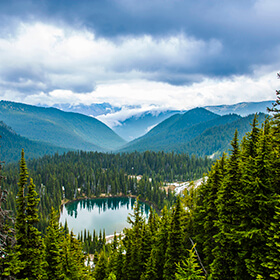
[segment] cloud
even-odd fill
[[[93,103],[99,104],[105,102],[110,103],[112,106],[121,107],[120,111],[98,116],[98,119],[102,121],[111,127],[121,125],[121,122],[132,116],[139,115],[144,112],[149,111],[155,112],[169,110],[187,110],[195,107],[211,105],[232,104],[243,102],[248,102],[270,100],[275,100],[275,90],[279,85],[275,72],[264,74],[260,70],[254,78],[244,76],[236,76],[231,78],[217,79],[212,79],[208,78],[199,83],[195,83],[191,85],[183,85],[177,86],[159,82],[136,80],[101,85],[97,87],[95,91],[88,93],[77,93],[67,90],[56,90],[47,94],[42,92],[39,94],[30,95],[23,100],[27,103],[34,104],[41,103],[51,105],[55,103],[66,103],[85,104],[89,105]],[[18,95],[14,100],[20,99],[23,97]]]
[[[280,2],[275,0],[231,1],[218,1],[142,0],[140,6],[139,1],[130,0],[78,1],[71,0],[45,1],[26,0],[22,1],[0,1],[0,97],[4,99],[35,104],[42,103],[50,105],[60,103],[78,104],[107,103],[123,108],[119,113],[100,117],[109,122],[120,121],[133,114],[152,109],[188,109],[196,106],[228,104],[244,101],[257,101],[274,99],[274,91],[278,86],[279,81],[274,77],[280,66],[280,29],[276,27]]]
[[[120,79],[126,80],[143,78],[149,80],[188,81],[191,77],[188,73],[195,72],[205,61],[214,60],[222,50],[222,44],[214,39],[207,42],[186,37],[185,35],[179,34],[159,39],[146,35],[138,37],[120,37],[117,42],[102,38],[96,38],[95,34],[84,30],[70,30],[40,23],[34,24],[20,24],[15,37],[0,38],[0,71],[1,77],[0,84],[2,88],[18,90],[23,92],[30,93],[41,91],[47,92],[59,89],[70,90],[76,92],[92,92],[97,84]],[[182,74],[185,70],[187,74]]]

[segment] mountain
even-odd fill
[[[229,148],[229,144],[234,134],[235,129],[240,130],[240,137],[244,136],[246,132],[250,130],[250,121],[252,123],[253,115],[242,117],[236,114],[232,114],[221,116],[211,112],[203,108],[196,108],[186,112],[185,114],[176,114],[162,122],[145,135],[125,145],[121,150],[121,152],[126,152],[137,151],[142,152],[147,150],[171,152],[172,151],[179,152],[185,152],[190,154],[194,154],[202,156],[217,156]],[[265,116],[264,114],[260,114],[260,123],[264,120]]]
[[[119,125],[116,126],[112,128],[114,131],[124,139],[128,141],[130,141],[141,136],[145,134],[155,126],[166,119],[175,114],[179,114],[179,111],[164,111],[160,112],[150,111],[146,111],[146,112],[136,115],[133,116],[123,121],[119,121]]]
[[[233,113],[243,116],[247,116],[248,115],[262,112],[263,113],[267,113],[267,107],[272,107],[272,103],[274,103],[274,101],[263,101],[261,102],[244,102],[231,105],[230,105],[208,106],[204,107],[206,109],[217,114],[222,115]]]
[[[173,115],[179,113],[184,113],[187,111],[169,110],[163,110],[157,109],[157,111],[152,110],[144,111],[140,113],[138,112],[131,116],[131,111],[128,118],[123,119],[123,116],[127,110],[135,109],[138,106],[119,107],[113,106],[109,103],[105,103],[86,105],[81,104],[75,105],[68,104],[56,104],[51,106],[67,112],[74,112],[96,117],[101,121],[106,123],[111,128],[120,136],[127,141],[131,141],[142,136],[161,122]],[[271,107],[272,101],[264,101],[260,102],[246,102],[230,105],[208,106],[202,107],[218,115],[224,115],[234,113],[243,116],[260,112],[267,113],[266,107]]]
[[[67,112],[71,112],[83,114],[89,116],[93,116],[93,117],[101,115],[105,115],[109,113],[112,113],[120,111],[121,109],[120,107],[116,107],[104,102],[105,103],[86,105],[82,104],[74,105],[67,103],[55,104],[51,107]],[[41,105],[44,107],[48,107],[49,106]]]
[[[47,154],[61,153],[66,152],[70,149],[56,147],[52,145],[36,141],[32,141],[26,138],[19,135],[11,128],[1,121],[0,122],[0,136],[1,134],[0,143],[0,160],[6,163],[20,160],[21,153],[21,149],[24,148],[25,154],[25,159],[33,158],[37,158]]]
[[[158,125],[150,131],[145,135],[127,144],[121,151],[132,151],[136,150],[138,151],[153,150],[157,151],[164,150],[168,149],[168,146],[172,144],[185,142],[190,140],[197,135],[201,133],[208,127],[206,123],[209,121],[216,119],[221,118],[220,116],[202,108],[198,108],[187,111],[185,114],[176,114],[165,120]]]
[[[238,133],[238,137],[240,142],[245,135],[245,134],[251,130],[251,123],[253,122],[254,114],[245,117],[237,118],[235,121],[213,126],[207,129],[202,133],[194,138],[190,141],[186,143],[181,143],[177,145],[170,145],[168,149],[177,152],[182,152],[190,154],[195,154],[198,156],[211,156],[212,158],[216,158],[222,155],[223,152],[227,152],[231,147],[230,143],[233,138],[234,133],[237,128]],[[267,115],[261,112],[258,116],[259,127],[261,123],[263,123]],[[229,116],[227,114],[221,118]]]
[[[69,112],[65,112],[54,108],[46,108],[6,101],[0,101],[0,120],[4,121],[9,126],[13,128],[15,132],[31,140],[42,141],[57,146],[65,148],[85,150],[104,151],[109,151],[120,147],[125,144],[125,141],[103,123],[92,117],[81,114]]]

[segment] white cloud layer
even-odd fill
[[[48,91],[59,89],[68,89],[78,92],[91,92],[96,85],[120,79],[128,80],[141,78],[154,79],[161,75],[161,72],[169,72],[173,69],[180,68],[190,68],[198,66],[203,59],[217,55],[222,49],[222,44],[216,40],[203,41],[189,38],[182,34],[156,39],[148,35],[136,37],[121,37],[114,41],[102,38],[96,38],[94,34],[84,30],[65,29],[41,23],[27,24],[21,23],[14,37],[0,38],[0,73],[1,77],[0,84],[3,89],[17,89],[23,91]],[[169,75],[177,75],[175,71]]]
[[[237,102],[271,100],[275,99],[275,89],[279,88],[279,82],[276,78],[276,73],[279,69],[279,57],[270,64],[258,65],[250,65],[254,71],[250,76],[242,75],[219,77],[208,76],[197,70],[204,63],[208,64],[215,63],[215,59],[219,60],[225,50],[222,42],[216,38],[205,40],[199,39],[179,33],[171,36],[155,37],[151,35],[125,36],[112,39],[96,37],[94,33],[84,29],[78,30],[36,22],[32,24],[21,23],[13,35],[6,34],[0,38],[0,99],[9,100],[34,104],[44,104],[51,105],[60,103],[83,104],[101,103],[106,102],[124,109],[116,113],[99,117],[99,119],[112,126],[132,115],[147,110],[156,110],[173,109],[182,110],[200,106],[226,104],[233,104]],[[256,4],[256,11],[260,10],[261,2]],[[180,83],[168,83],[169,78]],[[133,105],[140,105],[137,109],[129,109]],[[187,83],[190,79],[195,82]]]

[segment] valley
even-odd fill
[[[2,136],[0,150],[3,159],[6,163],[19,160],[21,148],[25,148],[26,158],[37,158],[46,154],[62,153],[72,150],[80,150],[118,153],[139,151],[144,153],[146,150],[194,154],[198,156],[210,156],[215,159],[221,156],[223,152],[227,152],[230,146],[230,141],[235,129],[238,129],[240,139],[249,131],[254,115],[242,116],[232,113],[219,115],[203,108],[195,108],[185,112],[171,111],[156,114],[148,113],[139,117],[135,116],[128,119],[116,131],[124,135],[132,134],[136,135],[156,122],[159,122],[144,135],[131,141],[127,142],[106,125],[94,118],[79,113],[65,112],[58,109],[39,107],[19,103],[0,101],[0,115]],[[240,105],[215,107],[221,113],[236,111],[241,107],[243,112],[260,112],[269,102],[249,103]],[[259,123],[263,122],[267,115],[259,113]]]

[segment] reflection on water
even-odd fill
[[[88,199],[77,201],[72,202],[64,205],[62,210],[60,214],[60,221],[64,226],[66,219],[69,229],[73,231],[76,235],[85,229],[91,231],[92,233],[94,229],[97,232],[104,229],[107,235],[112,235],[115,231],[120,232],[126,227],[130,226],[127,222],[127,217],[129,213],[133,214],[133,206],[136,200],[134,198],[120,197],[122,198],[116,197],[118,198],[110,198]],[[140,202],[140,206],[143,214],[147,219],[150,208],[149,206],[145,204]]]

